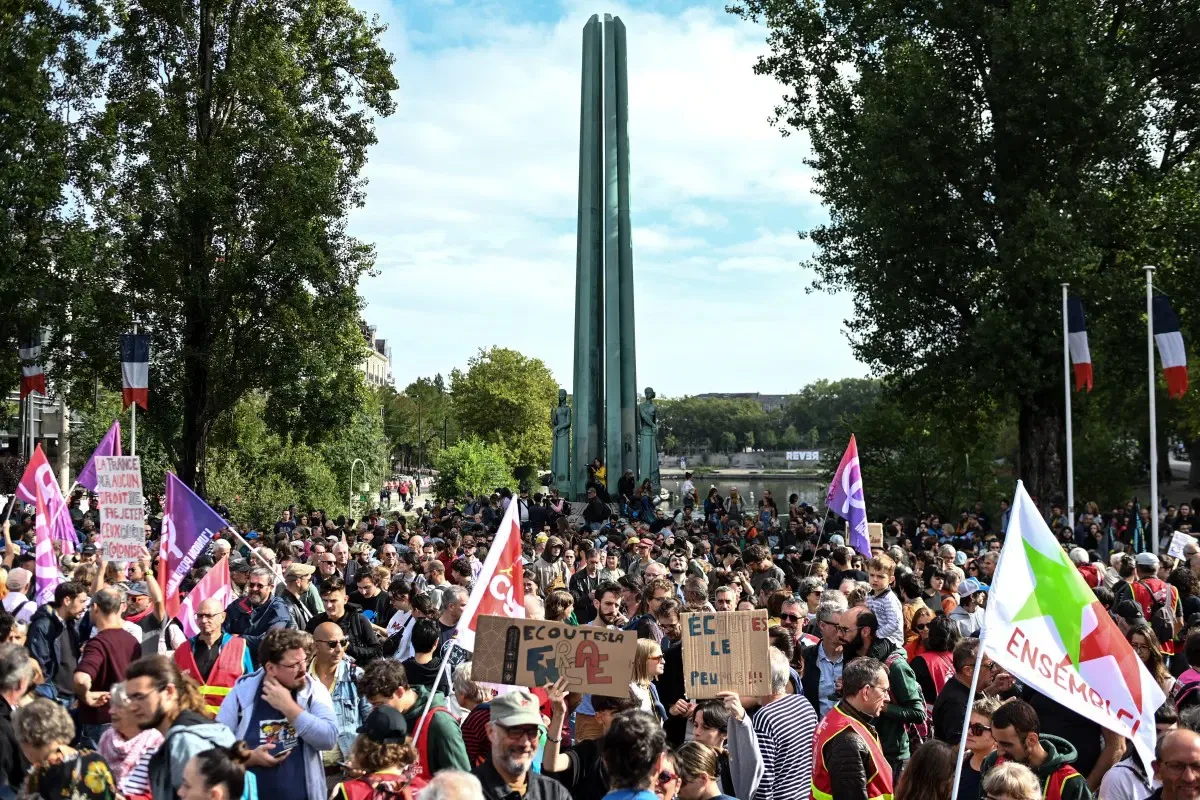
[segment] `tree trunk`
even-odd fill
[[[211,424],[208,408],[209,391],[208,336],[203,317],[195,307],[196,303],[189,303],[190,309],[185,331],[185,361],[186,389],[184,394],[182,455],[179,467],[179,478],[202,497],[206,497],[206,478],[203,467],[205,462],[207,437]]]
[[[1187,485],[1190,487],[1200,487],[1200,436],[1188,442],[1188,449],[1190,461]]]
[[[1034,398],[1023,400],[1019,409],[1019,451],[1018,478],[1023,481],[1027,492],[1042,506],[1048,506],[1051,502],[1060,501],[1065,506],[1065,471],[1065,436],[1061,405],[1044,394]]]

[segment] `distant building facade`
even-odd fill
[[[370,350],[366,359],[359,365],[364,372],[367,384],[375,387],[393,384],[391,356],[391,348],[386,339],[376,338],[376,327],[363,324],[362,329],[363,335]]]

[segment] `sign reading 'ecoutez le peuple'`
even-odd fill
[[[743,696],[764,696],[770,693],[769,623],[766,610],[759,609],[755,611],[688,613],[681,616],[683,665],[686,696],[691,699],[713,698],[720,692],[735,692]]]
[[[472,676],[478,681],[529,687],[541,687],[565,677],[570,692],[620,697],[629,696],[636,650],[636,632],[616,630],[598,626],[574,626],[557,622],[482,615],[477,620]]]

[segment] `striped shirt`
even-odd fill
[[[801,694],[786,696],[761,708],[753,716],[752,723],[764,761],[764,775],[753,800],[791,800],[810,796],[813,761],[813,743],[818,720],[810,702]]]
[[[876,636],[881,639],[887,639],[895,643],[897,647],[903,647],[905,634],[903,613],[899,599],[895,593],[889,589],[881,595],[872,594],[867,597],[866,602],[867,608],[876,616],[878,623]]]

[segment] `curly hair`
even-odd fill
[[[298,649],[303,649],[306,659],[311,659],[314,651],[314,644],[312,635],[304,631],[285,628],[279,628],[268,631],[264,636],[258,648],[258,661],[262,664],[278,664],[287,652]]]
[[[41,748],[54,744],[69,745],[75,736],[75,726],[68,711],[57,703],[51,700],[39,698],[24,706],[15,709],[13,713],[13,728],[17,741],[32,748]]]
[[[407,743],[382,743],[376,742],[366,735],[358,735],[352,748],[350,757],[353,764],[368,773],[380,772],[386,769],[408,766],[417,762],[418,756],[413,746]]]

